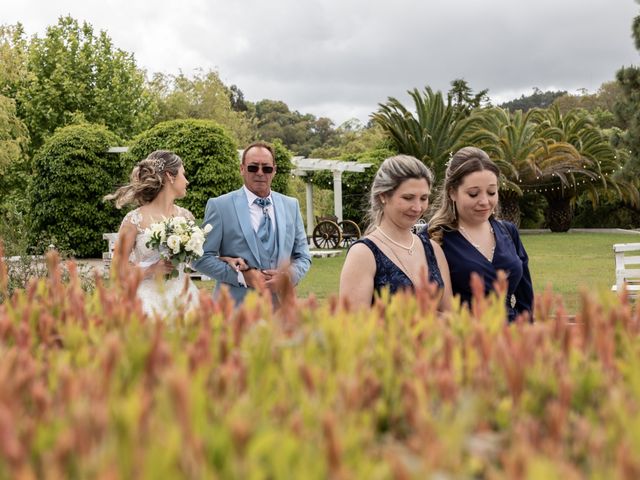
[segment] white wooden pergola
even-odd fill
[[[297,156],[292,158],[293,167],[292,174],[302,177],[307,177],[309,172],[317,171],[330,170],[333,175],[334,207],[334,214],[337,218],[339,223],[343,221],[342,187],[342,172],[363,172],[373,164],[369,163],[362,163],[320,159],[308,158]],[[306,210],[307,224],[306,229],[308,237],[312,237],[315,224],[313,210],[313,184],[305,178],[306,190]]]

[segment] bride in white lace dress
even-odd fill
[[[144,311],[147,315],[160,317],[169,321],[180,310],[188,311],[197,307],[199,302],[199,290],[184,271],[185,264],[178,265],[178,276],[170,279],[165,278],[174,268],[170,261],[161,258],[159,252],[146,246],[147,238],[144,232],[147,227],[166,218],[180,216],[193,220],[191,212],[174,204],[175,200],[185,197],[188,183],[180,156],[168,151],[159,150],[153,152],[135,166],[131,174],[130,183],[120,188],[114,193],[104,198],[108,200],[115,200],[116,207],[120,208],[127,204],[135,204],[140,206],[129,212],[124,218],[119,229],[117,242],[114,252],[127,258],[129,262],[142,270],[143,278],[137,291]]]

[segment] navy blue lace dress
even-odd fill
[[[402,269],[386,256],[372,240],[364,238],[353,243],[362,243],[368,247],[372,252],[374,256],[376,264],[376,272],[374,278],[374,290],[378,295],[384,287],[389,287],[390,293],[395,293],[399,290],[409,289],[413,290],[414,286],[410,278],[404,273]],[[429,281],[437,284],[440,289],[444,288],[444,282],[430,241],[426,234],[420,233],[418,236],[422,243],[427,261]]]

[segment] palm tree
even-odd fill
[[[615,149],[587,112],[579,109],[572,110],[563,115],[558,107],[554,106],[546,110],[538,112],[541,126],[545,125],[547,134],[559,143],[567,143],[573,146],[579,155],[566,169],[566,175],[560,175],[557,171],[554,181],[541,192],[547,200],[549,205],[546,217],[547,223],[552,231],[566,231],[570,226],[573,215],[573,207],[579,195],[585,193],[594,205],[598,204],[603,191],[612,190],[624,200],[637,206],[639,198],[638,191],[634,184],[618,174],[622,168],[624,161],[624,153]]]
[[[524,114],[519,111],[511,115],[503,109],[493,109],[479,113],[480,125],[468,139],[487,151],[492,158],[498,159],[504,176],[500,202],[505,216],[511,220],[520,220],[516,202],[523,190],[533,190],[545,196],[549,206],[546,215],[546,221],[551,231],[564,231],[569,230],[573,216],[573,204],[584,191],[595,205],[602,190],[612,188],[619,195],[633,203],[638,202],[638,192],[634,185],[615,174],[623,164],[621,156],[587,114],[580,110],[572,110],[563,116],[556,106],[546,109],[535,109]]]
[[[501,213],[504,218],[518,225],[520,224],[519,198],[523,195],[523,190],[529,187],[550,172],[540,171],[540,157],[569,157],[575,153],[571,146],[564,144],[554,144],[541,135],[539,125],[535,120],[533,110],[524,113],[519,110],[512,114],[507,110],[497,107],[476,112],[478,119],[467,138],[468,142],[482,148],[498,165],[502,173],[501,180],[500,203]]]
[[[500,197],[500,209],[503,217],[519,226],[520,221],[520,212],[517,200],[522,196],[522,189],[518,186],[519,168],[523,168],[532,146],[532,132],[535,128],[532,123],[528,121],[528,114],[524,116],[520,110],[513,118],[509,112],[501,108],[492,108],[476,113],[479,120],[469,137],[469,143],[473,144],[486,151],[488,155],[498,163],[502,173]]]
[[[441,92],[434,92],[430,87],[426,87],[423,94],[417,89],[408,92],[413,100],[415,108],[415,114],[407,109],[400,101],[390,96],[387,102],[379,105],[379,110],[372,115],[372,119],[380,126],[392,141],[399,152],[414,156],[422,161],[433,170],[437,178],[442,178],[445,170],[445,166],[452,152],[463,146],[463,136],[468,127],[475,121],[472,117],[466,118],[465,112],[452,106],[452,98],[445,100]]]

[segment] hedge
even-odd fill
[[[103,126],[92,124],[79,124],[58,129],[44,144],[34,157],[34,175],[28,192],[29,204],[29,243],[40,252],[50,244],[79,257],[99,257],[106,246],[101,234],[117,230],[122,215],[111,204],[101,201],[104,195],[111,192],[129,174],[118,155],[107,153],[110,146],[122,144],[120,138]]]
[[[273,144],[275,152],[275,162],[277,166],[277,172],[272,183],[272,189],[277,192],[287,195],[291,194],[289,181],[293,167],[291,160],[291,152],[284,146],[280,140],[276,140]]]
[[[163,149],[172,151],[183,159],[186,174],[189,184],[186,197],[178,202],[193,213],[196,218],[203,218],[207,200],[238,188],[243,184],[239,170],[237,147],[231,136],[218,124],[209,120],[171,120],[157,125],[134,138],[130,144],[128,153],[123,156],[130,168],[154,150]]]

